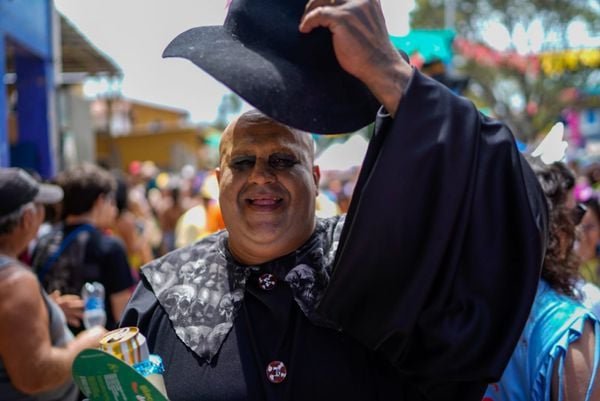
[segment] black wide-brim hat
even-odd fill
[[[163,57],[179,57],[186,58],[224,84],[250,104],[271,118],[292,127],[310,132],[323,134],[353,132],[373,122],[379,103],[363,83],[342,69],[335,57],[330,30],[319,28],[306,35],[298,30],[307,0],[232,0],[223,26],[206,26],[194,28],[180,34],[164,50]]]

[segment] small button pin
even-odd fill
[[[280,361],[273,361],[268,364],[266,371],[267,377],[269,381],[275,384],[280,383],[284,381],[287,375],[287,369],[284,363]]]
[[[260,288],[265,291],[269,291],[275,288],[277,281],[276,277],[273,274],[267,273],[261,275],[258,279],[258,283]]]

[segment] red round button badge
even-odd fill
[[[284,381],[287,375],[287,369],[284,363],[280,361],[273,361],[268,364],[266,371],[267,377],[269,381],[275,384],[280,383]]]
[[[260,288],[263,290],[267,291],[271,290],[275,288],[277,279],[274,275],[269,273],[266,273],[261,275],[258,279],[258,283]]]

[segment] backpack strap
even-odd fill
[[[73,241],[80,233],[85,232],[90,232],[96,229],[90,224],[85,223],[79,226],[68,234],[61,242],[59,247],[54,253],[50,255],[42,267],[38,270],[38,277],[40,282],[44,282],[45,276],[61,254]]]

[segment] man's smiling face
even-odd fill
[[[317,167],[313,167],[314,149],[310,135],[277,123],[255,110],[244,114],[228,126],[223,135],[220,148],[220,167],[217,174],[220,186],[220,205],[225,223],[229,233],[229,249],[239,262],[253,264],[265,262],[294,251],[309,238],[315,228],[315,200],[318,189],[319,171]]]

